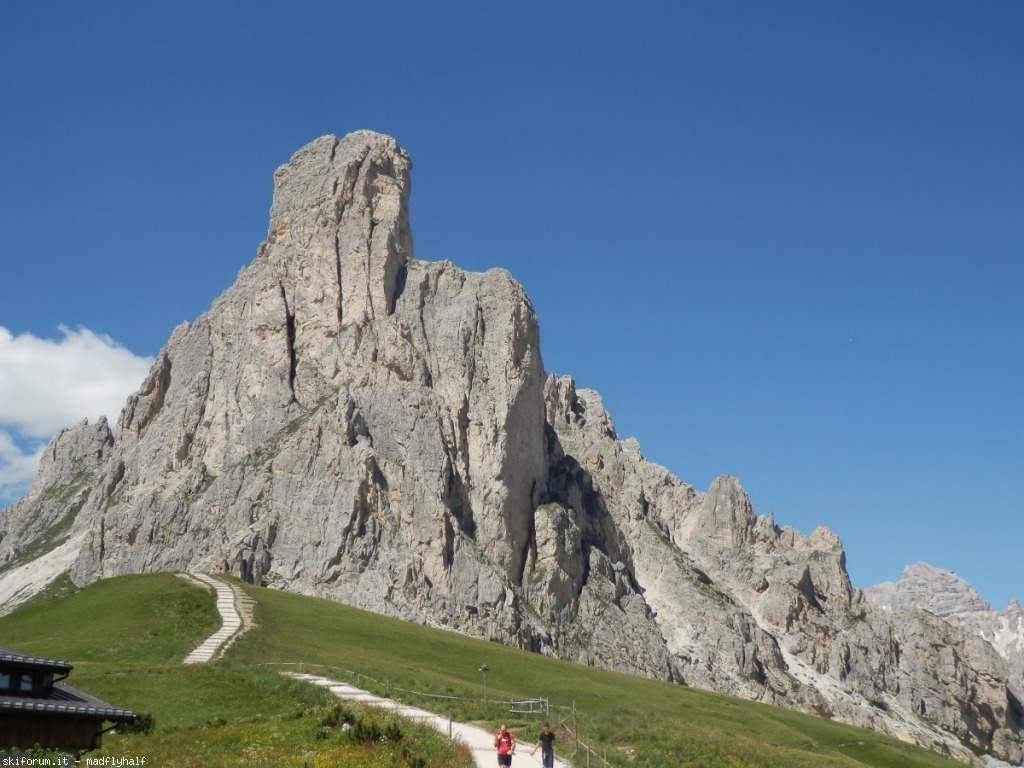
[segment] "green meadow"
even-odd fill
[[[89,756],[145,756],[155,765],[419,767],[471,766],[470,756],[440,734],[395,720],[393,716],[340,703],[321,689],[280,676],[279,671],[307,671],[329,676],[491,729],[506,721],[524,740],[533,741],[544,716],[509,712],[511,699],[547,698],[552,708],[546,717],[560,730],[563,757],[576,746],[575,733],[594,751],[580,751],[574,765],[681,766],[688,768],[951,768],[961,764],[939,753],[825,719],[672,684],[628,676],[510,649],[498,644],[380,616],[319,599],[245,585],[256,602],[256,627],[237,641],[220,662],[183,667],[179,661],[218,625],[212,594],[167,574],[108,579],[76,592],[25,607],[0,620],[0,647],[71,661],[76,666],[68,682],[126,708],[152,716],[155,727],[147,734],[107,734],[102,751]]]

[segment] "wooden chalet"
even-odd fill
[[[100,746],[102,734],[119,723],[133,722],[137,716],[132,712],[112,705],[63,682],[74,668],[68,662],[26,655],[0,648],[0,749],[31,749],[37,745],[44,748],[73,752],[95,749]]]

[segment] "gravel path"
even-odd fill
[[[214,578],[206,574],[190,573],[186,577],[214,590],[216,594],[216,606],[222,620],[222,627],[207,638],[188,655],[183,663],[188,664],[207,663],[224,651],[233,641],[251,626],[251,611],[246,610],[249,600],[248,596],[234,585]]]
[[[459,722],[451,722],[444,716],[402,704],[393,700],[377,696],[348,684],[322,677],[303,673],[282,673],[291,677],[309,682],[326,688],[338,697],[364,704],[392,710],[409,719],[423,723],[461,740],[470,747],[476,764],[480,768],[497,768],[496,752],[493,743],[493,734],[479,727]],[[533,758],[529,754],[534,745],[530,743],[519,743],[513,759],[513,768],[541,768],[540,751]],[[567,764],[561,760],[555,760],[555,768],[568,768]]]

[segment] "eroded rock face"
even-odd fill
[[[470,275],[447,263],[415,263],[407,217],[410,163],[406,154],[388,137],[361,131],[339,140],[327,136],[302,149],[276,175],[270,234],[255,260],[200,319],[176,329],[139,393],[130,399],[122,416],[103,485],[105,493],[82,520],[88,538],[73,575],[78,582],[124,572],[177,569],[229,570],[251,581],[327,596],[386,613],[462,627],[512,642],[526,636],[510,584],[520,584],[532,535],[533,516],[547,476],[538,327],[526,293],[502,270]]]
[[[923,611],[941,618],[959,628],[967,634],[986,640],[1005,661],[1009,671],[1009,684],[1017,697],[1024,699],[1024,613],[1016,599],[1011,599],[1004,611],[995,611],[964,579],[952,572],[923,562],[918,562],[905,567],[897,582],[884,582],[866,589],[865,594],[871,602],[884,610],[897,614]]]
[[[895,616],[878,608],[850,585],[840,538],[822,526],[806,536],[753,513],[753,505],[734,477],[718,477],[706,493],[700,493],[642,457],[635,440],[620,441],[596,391],[577,390],[571,378],[549,376],[546,385],[547,417],[568,460],[585,472],[588,491],[596,491],[623,551],[623,561],[652,612],[680,677],[693,685],[800,709],[884,732],[924,745],[943,746],[966,760],[972,758],[959,742],[972,744],[1016,762],[1020,761],[1021,706],[1008,686],[1006,664],[991,648],[929,613],[911,612]],[[558,462],[553,462],[549,485],[556,487]]]
[[[105,418],[92,425],[85,421],[58,433],[51,441],[41,458],[39,468],[29,494],[5,510],[0,510],[0,616],[9,613],[49,588],[66,575],[81,549],[82,534],[72,535],[72,529],[81,511],[98,491],[98,483],[102,468],[109,455],[113,440]]]
[[[386,614],[446,627],[564,658],[796,707],[966,754],[960,740],[1019,760],[1021,717],[999,656],[947,623],[923,613],[895,616],[868,603],[849,583],[840,539],[823,527],[806,536],[758,515],[735,477],[721,477],[703,494],[643,457],[635,440],[620,440],[598,394],[543,371],[536,317],[522,288],[502,269],[472,275],[448,263],[416,262],[408,224],[409,158],[390,137],[360,131],[340,139],[324,136],[301,150],[277,172],[269,235],[254,261],[204,315],[175,329],[140,390],[128,400],[115,432],[84,424],[55,438],[31,494],[0,516],[0,558],[13,559],[62,519],[61,539],[80,548],[71,574],[78,584],[122,573],[167,570],[229,571],[251,582],[327,597]]]
[[[40,465],[29,493],[0,514],[0,572],[16,567],[68,541],[75,519],[91,497],[98,494],[97,484],[100,471],[108,457],[113,443],[113,438],[106,420],[102,418],[92,425],[84,420],[73,427],[60,431],[50,442],[40,461]]]

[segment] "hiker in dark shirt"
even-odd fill
[[[542,758],[542,765],[546,768],[554,768],[554,748],[555,734],[550,731],[549,723],[545,722],[537,744],[531,752],[531,756],[535,754],[538,746],[541,748]]]

